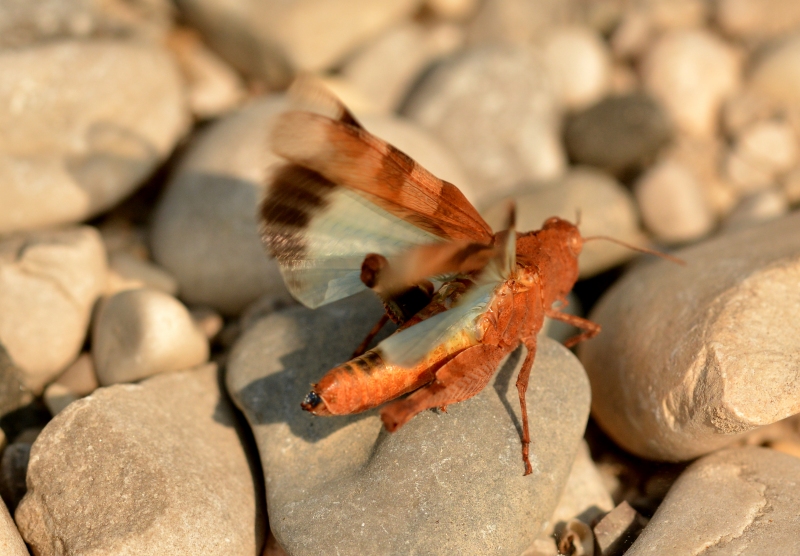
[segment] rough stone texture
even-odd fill
[[[588,168],[577,168],[561,179],[544,187],[520,188],[512,197],[517,205],[517,230],[527,231],[541,228],[546,219],[556,215],[574,222],[580,210],[580,229],[583,236],[606,235],[636,245],[644,245],[646,241],[638,226],[636,206],[631,193],[614,179],[602,172]],[[634,251],[607,241],[593,241],[584,245],[580,260],[581,277],[587,277],[608,269],[636,255]],[[508,210],[508,198],[489,207],[484,214],[488,223],[497,229],[501,228]]]
[[[259,505],[257,489],[231,407],[219,389],[216,366],[208,365],[199,369],[154,377],[138,385],[120,385],[97,390],[92,396],[75,402],[51,421],[33,445],[28,473],[28,491],[15,516],[23,537],[38,555],[75,554],[162,555],[166,554],[251,555],[258,553],[265,537],[266,525]]]
[[[673,554],[700,554],[711,556],[738,554],[757,556],[770,556],[778,554],[797,554],[800,550],[800,538],[798,534],[797,513],[800,497],[796,486],[800,478],[800,459],[767,449],[751,447],[722,451],[705,457],[694,463],[680,476],[647,526],[625,556]]]
[[[430,26],[424,26],[411,22],[405,22],[388,31],[351,59],[343,68],[342,75],[357,89],[370,99],[380,111],[390,113],[398,109],[410,88],[423,70],[437,59],[442,58],[460,48],[464,41],[464,33],[458,26],[450,24],[438,24]]]
[[[709,233],[715,225],[714,213],[704,193],[703,188],[689,167],[673,159],[666,159],[649,168],[645,174],[635,183],[634,192],[645,226],[660,240],[667,243],[679,243],[698,239]]]
[[[643,78],[646,89],[662,102],[678,128],[691,135],[705,137],[712,136],[716,130],[719,110],[725,97],[733,93],[739,85],[740,64],[737,56],[730,46],[709,31],[703,30],[688,30],[669,33],[657,41],[643,60]]]
[[[752,40],[762,40],[777,37],[787,32],[795,31],[800,25],[800,4],[794,0],[719,0],[716,4],[716,19],[724,33],[734,37]]]
[[[264,469],[271,527],[280,545],[293,555],[328,553],[401,553],[405,554],[464,553],[518,554],[537,537],[542,523],[550,517],[568,475],[585,422],[588,391],[582,370],[564,348],[541,337],[527,397],[532,436],[533,475],[523,477],[518,428],[518,400],[513,380],[522,359],[517,355],[500,369],[495,382],[471,400],[449,406],[446,415],[427,412],[417,416],[394,435],[385,433],[375,411],[348,417],[319,418],[303,412],[299,406],[311,382],[319,379],[328,368],[346,359],[380,315],[380,305],[368,296],[353,298],[312,311],[304,308],[294,308],[268,316],[247,331],[234,349],[228,365],[227,386],[237,404],[243,409],[256,437]]]
[[[702,455],[734,441],[742,433],[800,412],[800,330],[796,309],[800,304],[800,212],[769,223],[716,238],[675,253],[688,263],[684,267],[662,260],[633,269],[607,292],[589,317],[604,328],[598,337],[582,344],[579,352],[593,386],[593,415],[604,430],[619,444],[631,452],[650,459],[683,460]]]
[[[178,280],[181,296],[187,303],[208,305],[226,314],[236,314],[250,302],[268,292],[274,292],[277,297],[288,297],[276,263],[267,256],[259,237],[256,213],[270,167],[281,160],[271,152],[268,139],[269,130],[275,117],[285,108],[283,97],[277,95],[267,97],[217,122],[203,132],[190,147],[173,176],[154,214],[151,231],[151,244],[154,260]]]
[[[542,45],[544,57],[549,71],[555,80],[561,104],[570,109],[580,109],[599,101],[609,89],[611,69],[611,54],[599,34],[585,27],[578,26],[556,28],[547,33]]]
[[[0,503],[0,552],[5,556],[29,556],[29,553],[21,536],[7,508],[4,504]]]
[[[0,3],[0,47],[23,47],[34,43],[72,37],[85,38],[92,36],[115,36],[126,37],[135,36],[147,39],[157,39],[164,35],[171,23],[171,6],[169,0],[13,0]]]
[[[196,326],[188,310],[175,297],[149,288],[123,291],[103,301],[98,311],[93,328],[92,343],[92,354],[99,382],[103,385],[135,381],[159,373],[182,370],[207,362],[209,354],[208,340],[202,330]]]
[[[180,77],[170,56],[161,48],[133,42],[96,40],[58,42],[22,49],[0,51],[0,181],[5,185],[0,190],[0,233],[81,221],[102,212],[134,190],[172,150],[188,122]]]
[[[622,556],[637,538],[645,523],[644,518],[632,507],[625,500],[600,520],[593,530],[601,556]]]
[[[470,49],[434,68],[410,97],[403,112],[438,136],[458,157],[478,188],[480,204],[486,204],[507,193],[520,182],[558,177],[565,169],[565,159],[559,136],[559,112],[555,83],[548,73],[542,56],[530,47],[518,46],[488,46]]]
[[[93,304],[105,285],[106,275],[106,258],[102,242],[96,230],[89,226],[48,232],[33,232],[8,236],[0,242],[0,341],[22,374],[22,382],[36,394],[41,393],[44,386],[77,357],[85,337]]]
[[[419,4],[419,0],[398,0],[390,2],[375,2],[371,0],[347,0],[333,3],[326,0],[295,0],[276,2],[266,2],[259,0],[178,0],[176,3],[188,21],[202,31],[211,46],[238,68],[248,74],[265,79],[273,88],[287,84],[294,70],[321,71],[341,62],[344,56],[382,31],[412,13]]]
[[[612,96],[568,118],[565,125],[564,140],[567,151],[571,159],[578,163],[597,166],[616,174],[641,167],[652,160],[659,149],[668,142],[671,136],[671,127],[667,115],[657,102],[647,95],[638,93]]]

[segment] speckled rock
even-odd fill
[[[520,188],[510,197],[494,204],[485,211],[484,215],[488,223],[496,229],[500,229],[506,217],[509,198],[517,203],[517,230],[524,231],[539,229],[547,218],[555,216],[574,221],[580,211],[580,229],[583,236],[606,235],[636,245],[644,245],[646,241],[639,227],[636,206],[631,193],[614,179],[602,172],[588,168],[578,168],[573,170],[562,179],[544,186],[540,184],[529,188]],[[579,259],[582,277],[588,277],[608,269],[635,256],[636,252],[607,241],[593,241],[585,245]]]
[[[635,185],[634,192],[645,226],[660,240],[667,243],[679,243],[698,239],[709,233],[715,225],[715,220],[713,210],[704,193],[703,187],[689,167],[673,159],[666,159],[649,168]]]
[[[611,55],[606,44],[599,34],[586,27],[580,26],[566,26],[553,29],[545,35],[542,46],[544,57],[549,71],[555,80],[560,101],[568,109],[580,109],[599,101],[607,92],[610,86],[611,66]]]
[[[603,333],[580,346],[579,352],[593,386],[593,415],[600,425],[619,445],[638,455],[652,459],[685,460],[713,451],[734,441],[740,434],[800,412],[800,375],[800,328],[796,316],[800,292],[796,286],[800,277],[800,212],[766,224],[724,235],[675,253],[687,262],[685,267],[662,260],[633,269],[605,294],[588,318],[603,326]]]
[[[279,2],[265,2],[258,0],[235,0],[224,2],[213,0],[177,0],[177,4],[182,13],[191,24],[201,30],[212,47],[245,73],[264,79],[275,88],[287,84],[294,70],[319,71],[329,68],[342,61],[345,56],[377,34],[411,14],[419,4],[419,0],[400,0],[389,2],[374,2],[370,0],[347,0],[331,3],[326,0],[295,0]]]
[[[0,553],[9,556],[29,556],[29,553],[12,518],[4,504],[0,504]]]
[[[565,125],[564,140],[567,151],[571,159],[578,163],[596,166],[617,174],[636,169],[650,162],[661,147],[667,143],[671,136],[671,127],[667,115],[657,102],[647,95],[639,93],[609,97],[586,109],[567,118]]]
[[[40,394],[44,386],[76,358],[85,338],[94,301],[102,291],[106,281],[106,257],[102,242],[96,230],[90,227],[79,227],[49,232],[33,232],[8,236],[0,242],[0,341],[20,371],[23,383],[36,394]]]
[[[285,107],[283,96],[268,96],[218,121],[202,133],[189,148],[172,178],[154,213],[151,230],[151,246],[154,260],[177,279],[182,298],[189,303],[208,305],[226,314],[236,314],[251,301],[268,292],[284,297],[288,296],[276,263],[267,256],[259,238],[256,213],[270,166],[281,160],[271,152],[268,140],[268,131],[274,119]]]
[[[754,447],[726,450],[704,457],[693,464],[680,476],[647,526],[634,544],[625,554],[631,556],[670,554],[745,554],[755,556],[771,556],[777,554],[794,554],[800,552],[800,538],[797,533],[797,509],[800,499],[796,486],[800,478],[800,459],[767,449]]]
[[[424,80],[407,101],[404,113],[437,135],[458,157],[478,188],[480,204],[485,204],[509,192],[519,181],[555,178],[565,170],[565,158],[559,138],[559,110],[555,83],[548,73],[542,56],[530,47],[516,46],[487,46],[468,50],[438,66]]]
[[[249,329],[235,346],[228,365],[227,387],[253,428],[265,475],[271,530],[289,554],[359,553],[466,553],[519,554],[538,534],[541,526],[551,515],[570,470],[585,422],[588,392],[583,373],[566,349],[542,337],[527,394],[531,427],[533,474],[523,478],[518,429],[518,399],[513,383],[516,368],[522,363],[518,353],[502,367],[493,383],[473,399],[449,406],[446,414],[425,413],[415,417],[397,433],[386,434],[375,411],[348,417],[319,418],[303,412],[299,405],[311,382],[319,379],[329,367],[345,360],[382,312],[379,304],[368,296],[349,299],[313,311],[300,307],[272,314]]]
[[[719,0],[716,4],[715,18],[724,33],[734,37],[751,40],[763,40],[777,37],[785,33],[793,31],[800,27],[800,3],[790,0]]]
[[[458,26],[451,24],[440,24],[424,26],[408,21],[389,30],[349,60],[342,70],[342,76],[372,101],[379,111],[390,113],[398,109],[412,86],[423,70],[436,60],[456,51],[464,43],[464,33]]]
[[[232,408],[219,390],[216,366],[208,365],[196,370],[157,376],[138,385],[120,385],[99,389],[91,396],[72,404],[48,424],[33,446],[28,472],[28,492],[17,510],[16,520],[24,539],[38,555],[75,554],[135,554],[144,556],[170,554],[249,555],[258,554],[267,530],[262,509]]]
[[[172,12],[169,0],[139,0],[132,2],[125,0],[28,0],[0,2],[0,46],[16,48],[42,42],[73,37],[80,38],[103,36],[137,37],[152,40],[162,38],[170,26]]]
[[[100,384],[105,385],[135,381],[159,373],[182,370],[207,362],[209,354],[208,340],[202,330],[197,327],[187,309],[174,297],[156,290],[142,288],[120,292],[102,302],[94,323],[92,339],[92,354]]]
[[[663,103],[678,129],[692,135],[706,137],[714,135],[717,126],[718,113],[724,99],[736,91],[740,83],[740,63],[738,57],[731,47],[707,30],[687,30],[669,33],[657,41],[643,59],[643,77],[645,88]]]
[[[0,183],[0,233],[44,227],[87,219],[112,206],[136,188],[172,150],[189,123],[180,76],[168,53],[159,47],[133,42],[95,40],[55,42],[29,48],[0,51]]]

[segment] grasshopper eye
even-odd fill
[[[581,237],[574,235],[569,240],[568,245],[570,249],[576,256],[580,254],[582,250],[583,241]]]
[[[543,227],[544,228],[549,228],[555,226],[561,219],[557,217],[550,217],[544,222]]]

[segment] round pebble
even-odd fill
[[[209,355],[208,341],[204,333],[195,324],[186,308],[176,299],[159,291],[147,289],[125,290],[103,301],[96,317],[92,337],[92,353],[99,382],[103,385],[135,381],[159,373],[182,370],[205,362]]]
[[[94,216],[114,205],[140,185],[170,153],[189,122],[180,76],[168,53],[159,47],[130,42],[94,40],[53,42],[23,49],[0,51],[0,183],[0,233],[78,222]]]
[[[549,75],[541,55],[530,47],[514,46],[488,46],[468,50],[436,67],[417,88],[407,102],[404,113],[430,131],[455,153],[477,186],[479,204],[484,205],[508,192],[521,181],[554,178],[565,170],[565,158],[558,134],[559,109],[555,84]]]
[[[28,388],[37,394],[78,356],[86,335],[93,305],[105,286],[107,268],[106,256],[100,236],[94,228],[85,226],[47,232],[33,232],[9,236],[0,241],[0,342],[21,372],[21,379]]]
[[[680,130],[691,135],[706,137],[713,135],[717,127],[718,113],[724,99],[736,91],[740,83],[740,61],[733,49],[719,38],[706,30],[687,30],[668,33],[658,40],[643,59],[643,80],[646,89],[663,103],[675,124]]]
[[[547,34],[542,46],[548,70],[556,82],[561,103],[569,109],[580,109],[590,105],[601,99],[609,89],[611,68],[611,54],[600,36],[596,33],[584,27],[574,26],[554,29]]]

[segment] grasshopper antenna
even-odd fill
[[[609,236],[599,235],[584,238],[584,242],[601,239],[610,241],[632,250],[648,254],[654,255],[683,266],[686,266],[686,262],[681,259],[665,253],[650,249],[633,245]]]

